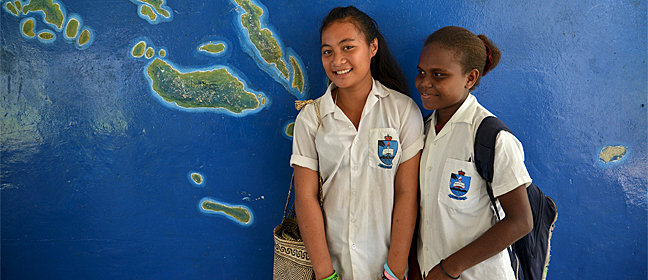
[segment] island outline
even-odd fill
[[[250,88],[245,78],[237,71],[225,65],[218,65],[202,68],[188,68],[179,66],[166,59],[155,57],[144,67],[143,72],[149,86],[149,92],[162,104],[169,108],[192,112],[212,112],[223,113],[231,116],[242,117],[252,114],[257,113],[270,105],[271,103],[270,99],[263,93]],[[182,75],[186,74],[210,72],[220,70],[224,70],[233,78],[242,84],[243,91],[253,94],[257,99],[258,102],[256,107],[244,109],[240,112],[236,112],[224,107],[185,107],[173,102],[168,101],[154,89],[154,82],[155,82],[148,72],[152,64],[157,62],[155,61],[161,61],[167,64],[173,69]]]
[[[237,16],[234,18],[234,22],[242,36],[238,36],[242,49],[253,58],[259,68],[263,70],[279,83],[291,94],[300,100],[306,99],[309,90],[307,73],[303,62],[293,49],[285,47],[282,41],[279,37],[279,33],[274,26],[270,24],[267,8],[260,2],[253,0],[230,0],[235,7]],[[261,15],[249,14],[251,18],[256,19],[254,23],[258,28],[259,36],[269,35],[269,40],[277,46],[280,65],[275,62],[267,61],[262,52],[257,46],[250,35],[250,31],[243,23],[246,15],[255,10],[260,10]],[[300,75],[303,85],[293,86],[294,78]],[[295,74],[293,63],[290,59],[291,55],[294,59],[294,63],[299,66],[300,74]],[[252,5],[253,10],[248,10],[239,3],[240,2]],[[285,68],[288,73],[283,73],[281,68]],[[272,51],[277,51],[271,47]]]
[[[210,216],[219,216],[224,217],[234,222],[238,225],[244,227],[248,227],[252,225],[254,221],[254,217],[253,213],[250,208],[244,205],[234,205],[222,202],[216,199],[209,197],[203,197],[199,202],[197,206],[199,211],[204,214]],[[206,209],[205,206],[212,207],[216,208],[216,210]]]

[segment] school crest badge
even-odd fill
[[[449,195],[450,198],[458,200],[465,200],[467,199],[466,195],[470,188],[471,177],[465,175],[464,171],[461,170],[456,173],[451,173],[451,175],[449,187],[451,192]]]
[[[392,139],[391,135],[386,135],[383,140],[378,140],[378,155],[380,159],[381,163],[380,162],[379,167],[387,169],[391,169],[393,165],[393,161],[398,151],[398,142]]]

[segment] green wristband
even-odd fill
[[[339,278],[336,271],[334,269],[334,273],[330,276],[326,278],[322,279],[323,280],[339,280]]]

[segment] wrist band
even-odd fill
[[[395,276],[389,267],[387,263],[385,263],[384,266],[384,270],[382,278],[384,280],[399,280],[398,277]],[[405,275],[404,280],[407,280],[407,275]]]
[[[394,280],[398,280],[398,279],[393,273],[390,269],[387,263],[385,263],[384,266],[384,275],[383,279]]]
[[[323,280],[339,280],[339,278],[336,271],[334,269],[334,273],[330,276],[326,278],[322,279]]]
[[[447,273],[443,267],[442,262],[445,260],[443,259],[442,259],[439,264],[440,267],[445,274],[452,279],[459,279],[460,275],[456,277],[454,277]]]

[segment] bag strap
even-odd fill
[[[482,120],[476,132],[474,146],[474,158],[477,170],[480,175],[487,183],[487,192],[488,194],[498,220],[502,220],[496,206],[496,200],[494,196],[492,186],[494,167],[495,148],[497,136],[501,130],[511,132],[511,130],[499,119],[493,116],[488,116]]]
[[[294,172],[291,179],[290,187],[288,193],[287,199],[284,211],[283,217],[285,220],[287,211],[288,208],[291,195],[291,192],[293,187],[294,177]]]
[[[313,104],[315,108],[318,119],[318,130],[320,125],[322,125],[321,120],[318,104],[315,100],[306,100],[302,101],[298,100],[295,103],[295,109],[300,110],[309,104]],[[318,177],[319,183],[318,181],[319,188],[318,197],[320,208],[324,214],[323,203],[323,191],[322,187],[323,183],[323,180],[319,171],[318,172]],[[289,203],[294,182],[294,172],[293,172],[290,186],[285,207],[284,212],[284,218],[286,218]],[[293,207],[291,209],[290,215],[295,216],[295,208],[293,203]]]
[[[292,175],[290,187],[288,192],[286,204],[284,210],[283,218],[286,218],[288,208],[290,200],[292,188],[293,188],[294,180],[294,172]],[[321,176],[319,176],[319,195],[318,193],[319,204],[322,211],[323,213],[323,195],[322,186],[323,182]],[[290,216],[294,217],[295,213],[294,204],[291,208]]]
[[[487,183],[487,191],[494,211],[498,221],[502,221],[496,204],[496,199],[494,196],[492,186],[494,167],[495,148],[497,136],[503,130],[512,133],[510,129],[499,119],[493,116],[488,116],[482,120],[478,128],[475,136],[474,151],[474,159],[478,173]],[[508,246],[507,249],[511,262],[512,267],[515,275],[515,279],[519,279],[520,273],[520,262],[517,254],[513,251],[512,246]]]
[[[512,133],[510,129],[499,119],[493,116],[489,116],[484,118],[477,129],[477,134],[475,134],[475,145],[474,149],[475,155],[475,165],[480,176],[486,180],[486,189],[498,221],[502,220],[497,209],[497,205],[495,201],[495,196],[493,193],[493,176],[495,161],[495,144],[497,141],[497,136],[502,130],[507,131]],[[511,262],[511,266],[515,275],[515,279],[520,279],[520,260],[513,250],[512,246],[508,246],[507,249]]]
[[[302,101],[298,100],[296,101],[295,102],[295,107],[298,111],[305,107],[305,106],[309,104],[313,104],[315,108],[318,119],[318,128],[321,124],[322,126],[321,119],[318,103],[314,100],[306,100]]]

